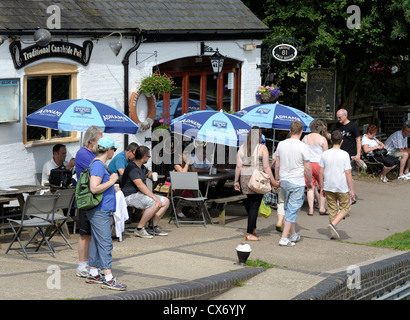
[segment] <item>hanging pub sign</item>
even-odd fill
[[[83,41],[83,47],[72,43],[60,41],[52,41],[47,45],[42,47],[37,45],[33,45],[25,48],[21,48],[21,41],[16,41],[11,43],[9,48],[14,65],[17,70],[41,59],[50,58],[64,58],[73,60],[84,65],[88,65],[91,55],[93,47],[93,43],[89,40]]]
[[[276,46],[272,49],[272,54],[274,58],[280,61],[290,61],[294,59],[297,55],[297,49],[291,45],[287,44],[280,44]]]

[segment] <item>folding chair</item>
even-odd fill
[[[199,187],[198,176],[197,172],[170,172],[171,186],[171,191],[170,196],[173,209],[174,217],[178,228],[180,223],[189,223],[191,224],[196,223],[203,224],[206,228],[205,213],[206,213],[211,221],[210,217],[205,204],[206,197],[202,197]],[[202,221],[198,220],[184,220],[178,219],[176,209],[180,203],[183,206],[198,207],[198,215],[202,213]],[[181,194],[183,190],[192,190],[196,197],[190,198],[182,197]],[[172,216],[170,220],[172,220]]]
[[[58,195],[58,201],[57,199],[56,209],[67,210],[67,216],[56,212],[53,216],[47,216],[47,214],[37,213],[31,215],[31,216],[44,219],[48,221],[53,224],[54,228],[47,240],[49,242],[54,236],[57,232],[62,237],[65,243],[53,244],[52,245],[54,251],[54,247],[68,245],[72,250],[73,248],[65,236],[62,230],[63,227],[69,218],[69,214],[74,203],[75,197],[75,189],[60,189],[55,192],[55,195]]]
[[[43,253],[51,253],[52,256],[55,257],[53,248],[52,248],[45,235],[43,228],[50,227],[54,225],[48,220],[52,220],[55,213],[56,204],[59,196],[57,195],[29,195],[26,200],[21,215],[21,220],[7,219],[14,233],[14,236],[5,254],[7,254],[9,250],[19,250],[19,248],[11,248],[14,242],[17,240],[26,258],[28,259],[28,254]],[[24,246],[20,237],[23,229],[33,228],[36,230]],[[42,238],[36,247],[27,247],[36,240],[36,235],[40,235]],[[48,219],[43,219],[35,217],[31,218],[35,213],[39,213],[47,215]],[[44,251],[39,251],[40,247],[44,241],[50,250]],[[25,249],[34,249],[36,251],[28,251]],[[17,231],[14,225],[18,226]]]

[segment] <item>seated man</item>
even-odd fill
[[[65,167],[65,169],[70,170],[73,174],[75,171],[75,159],[73,158],[67,163],[65,160],[67,153],[66,146],[62,144],[57,144],[53,147],[52,151],[53,153],[53,158],[46,162],[43,167],[42,174],[42,185],[49,183],[50,170],[55,169],[61,167]]]
[[[125,199],[127,206],[131,206],[139,209],[144,210],[141,220],[139,221],[135,235],[144,238],[153,238],[152,234],[163,236],[169,235],[158,227],[159,222],[167,210],[170,204],[169,200],[167,198],[160,195],[153,194],[146,185],[146,178],[151,178],[152,174],[143,164],[146,164],[151,156],[149,148],[145,146],[139,146],[135,151],[135,157],[133,161],[129,163],[124,172],[121,184],[121,188],[125,196]],[[146,223],[152,219],[153,217],[153,225],[148,227],[146,231],[145,227]]]
[[[108,166],[109,171],[112,173],[117,173],[120,177],[123,175],[124,171],[127,166],[129,162],[133,161],[135,157],[134,153],[137,148],[138,148],[138,144],[134,142],[133,142],[129,144],[125,150],[121,152],[112,159]]]
[[[402,128],[402,129],[395,132],[386,140],[385,145],[389,155],[395,156],[400,159],[399,175],[398,180],[410,180],[410,175],[409,171],[410,167],[410,155],[409,157],[410,149],[408,146],[408,136],[410,133],[410,123],[405,123]]]

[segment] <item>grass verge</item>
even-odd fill
[[[383,240],[379,240],[367,243],[366,244],[366,245],[376,247],[381,247],[392,248],[398,250],[410,250],[410,230],[408,230],[402,233],[396,233],[391,236],[390,236]]]

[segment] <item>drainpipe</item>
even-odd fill
[[[141,32],[139,29],[137,37],[136,38],[136,43],[133,47],[128,50],[124,57],[122,61],[122,63],[124,67],[124,114],[129,117],[129,105],[128,101],[129,93],[129,58],[131,54],[137,50],[142,42],[143,37]],[[124,151],[128,145],[128,134],[124,134]]]

